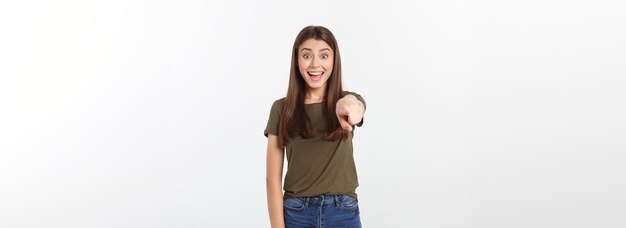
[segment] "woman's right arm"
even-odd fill
[[[284,228],[283,202],[282,179],[284,156],[283,149],[284,148],[278,145],[278,137],[273,134],[269,134],[268,136],[266,170],[266,178],[267,198],[271,227],[274,228]]]

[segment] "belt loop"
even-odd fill
[[[339,200],[337,199],[339,199],[338,195],[333,196],[335,197],[335,201],[336,207],[339,207]]]
[[[308,207],[310,197],[306,197],[305,202],[305,207]]]

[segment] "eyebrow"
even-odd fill
[[[302,51],[307,50],[309,51],[313,51],[311,49],[307,48],[302,48],[301,52]],[[331,51],[329,48],[324,48],[319,51],[322,51],[326,50]]]

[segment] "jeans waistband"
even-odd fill
[[[302,200],[303,200],[308,207],[309,204],[322,205],[331,204],[335,203],[336,204],[340,202],[342,196],[343,197],[345,196],[343,195],[314,195],[316,196],[300,197],[298,198]]]

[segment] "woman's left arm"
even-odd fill
[[[338,100],[336,107],[336,113],[342,128],[349,131],[353,130],[352,126],[360,122],[363,118],[365,109],[364,104],[360,101],[352,94],[349,94]]]

